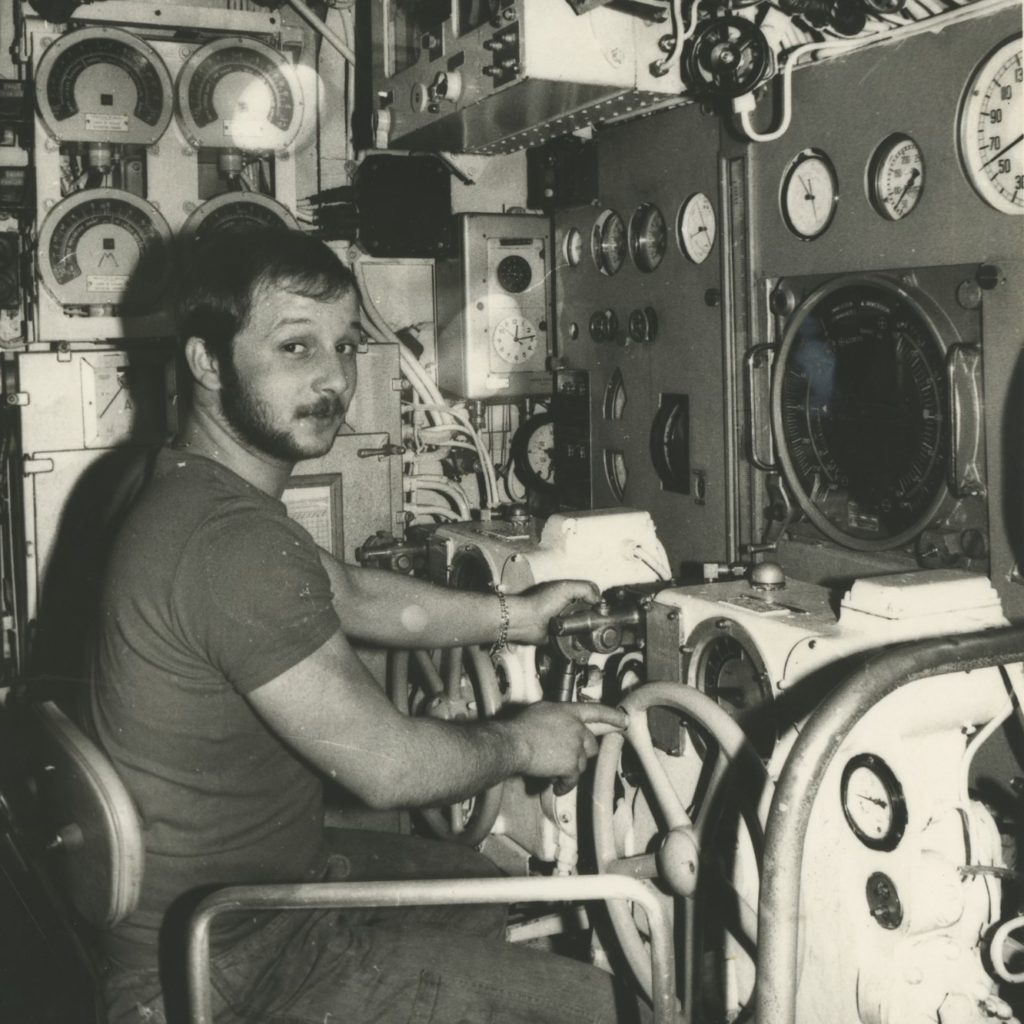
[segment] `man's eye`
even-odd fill
[[[282,343],[281,349],[290,354],[300,354],[306,351],[306,346],[303,342],[295,341]]]
[[[358,349],[358,345],[351,343],[338,343],[335,350],[340,354],[348,356],[357,354]]]

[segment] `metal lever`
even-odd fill
[[[391,443],[387,443],[377,448],[365,448],[357,450],[357,457],[362,458],[366,458],[377,457],[382,459],[390,456],[403,455],[405,452],[405,446]]]

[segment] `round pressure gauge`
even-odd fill
[[[843,812],[850,827],[859,840],[871,849],[889,851],[895,849],[904,834],[908,820],[907,808],[902,788],[894,773],[880,757],[867,753],[854,756],[844,767],[841,779],[841,801]]]
[[[903,219],[915,208],[923,192],[925,167],[920,147],[912,138],[903,134],[893,134],[883,141],[872,156],[868,171],[868,182],[869,196],[874,207],[881,216],[894,221]]]
[[[620,369],[616,368],[611,375],[606,388],[602,407],[604,419],[611,421],[622,420],[627,402],[627,394],[623,376]]]
[[[204,45],[192,53],[181,68],[176,85],[177,114],[183,133],[195,147],[231,148],[248,151],[277,152],[287,149],[295,140],[302,125],[304,101],[300,83],[292,66],[281,53],[258,41],[241,37],[222,37]]]
[[[799,154],[790,165],[784,176],[780,196],[783,215],[788,228],[801,239],[812,240],[823,234],[831,222],[838,199],[838,184],[834,168],[828,158],[820,151],[809,149]]]
[[[616,501],[623,502],[628,479],[628,469],[624,453],[619,450],[606,449],[603,454],[605,474],[608,485]]]
[[[553,458],[555,453],[554,434],[554,418],[547,414],[532,417],[521,424],[511,441],[510,452],[517,475],[524,485],[533,491],[549,492],[554,489],[555,469]]]
[[[634,262],[639,269],[648,273],[654,271],[660,264],[665,254],[667,243],[667,228],[663,213],[652,203],[646,203],[637,208],[631,218],[629,228],[629,246]]]
[[[229,192],[219,195],[201,204],[189,216],[181,230],[182,236],[197,239],[213,233],[260,228],[298,229],[298,223],[287,208],[269,197],[256,193]]]
[[[625,224],[621,216],[616,211],[606,210],[599,215],[593,227],[591,243],[592,256],[596,266],[605,275],[612,276],[620,270],[626,260],[627,250],[627,234]]]
[[[581,232],[576,227],[571,227],[565,234],[562,247],[565,260],[569,267],[575,267],[579,265],[582,259],[584,246]]]
[[[116,28],[90,27],[67,32],[47,47],[39,60],[35,77],[36,105],[45,128],[58,141],[99,141],[150,146],[161,137],[172,116],[172,82],[164,63],[149,44],[128,32]]]
[[[492,343],[495,351],[502,360],[513,365],[526,361],[536,350],[538,343],[538,332],[536,327],[528,317],[515,315],[506,317],[495,326],[492,335]]]
[[[1024,69],[1022,65],[1022,38],[1017,36],[1005,41],[980,63],[973,73],[964,94],[959,114],[958,133],[961,161],[968,180],[980,197],[996,210],[1010,214],[1024,214],[1024,136],[1021,131],[1024,120]]]
[[[115,189],[97,188],[74,193],[52,207],[42,224],[37,245],[38,269],[43,285],[56,301],[65,306],[122,306],[134,312],[145,312],[152,308],[164,284],[168,267],[168,250],[171,234],[166,221],[152,205],[130,193]]]
[[[704,192],[697,192],[685,201],[680,208],[677,218],[677,237],[679,246],[684,255],[694,263],[701,264],[709,257],[715,243],[717,231],[716,215],[710,199]]]

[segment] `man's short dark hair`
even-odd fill
[[[277,288],[320,301],[333,301],[357,289],[351,272],[324,243],[298,231],[268,228],[236,230],[212,235],[187,248],[179,281],[176,308],[178,333],[182,342],[193,336],[202,339],[211,353],[221,361],[230,360],[233,338],[248,324],[254,296],[263,287]]]

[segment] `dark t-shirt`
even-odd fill
[[[151,479],[127,516],[116,540],[104,586],[92,692],[91,725],[136,802],[142,820],[146,850],[143,889],[138,910],[115,931],[118,956],[144,962],[152,960],[163,914],[175,898],[204,886],[317,879],[325,868],[321,781],[257,716],[244,696],[313,653],[339,629],[329,582],[310,534],[287,517],[285,507],[217,462],[170,447],[158,455]]]

